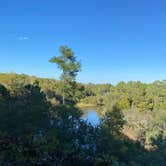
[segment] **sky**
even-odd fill
[[[59,55],[59,46],[65,45],[73,49],[78,60],[81,60],[82,65],[82,69],[78,76],[78,81],[86,83],[90,82],[95,83],[110,83],[115,84],[120,81],[135,81],[139,80],[143,82],[152,82],[155,80],[161,80],[166,79],[166,0],[6,0],[4,1],[0,0],[0,72],[13,72],[58,79],[61,72],[57,69],[56,65],[48,62],[51,57]]]

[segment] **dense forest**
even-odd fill
[[[76,82],[76,78],[77,74],[80,70],[81,65],[76,59],[72,50],[62,46],[61,51],[62,56],[50,58],[50,62],[58,64],[60,69],[63,70],[60,80],[49,79],[13,73],[4,73],[0,74],[0,165],[4,166],[9,165],[51,165],[102,165],[125,166],[129,165],[134,166],[164,166],[166,162],[166,81],[159,81],[149,84],[138,82],[121,82],[116,85],[106,84],[85,84]],[[99,125],[94,126],[81,119],[83,107],[96,107],[101,115],[101,121]]]

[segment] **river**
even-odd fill
[[[85,109],[87,110],[83,110],[83,112],[82,119],[86,121],[94,126],[98,125],[100,122],[100,117],[98,112],[94,109]]]

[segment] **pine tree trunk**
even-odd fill
[[[62,104],[65,105],[65,98],[63,94],[63,99]]]

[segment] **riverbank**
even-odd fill
[[[76,106],[80,109],[87,109],[92,108],[96,108],[98,107],[94,104],[90,103],[77,103],[77,105]]]

